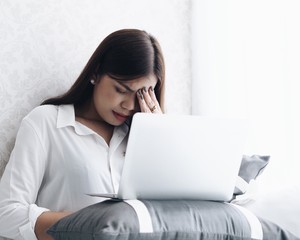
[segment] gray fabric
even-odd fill
[[[165,233],[164,239],[227,239],[230,235],[230,239],[250,239],[251,229],[245,217],[237,209],[230,205],[219,202],[205,201],[143,201],[151,215],[154,231]]]
[[[235,207],[225,203],[208,201],[143,201],[149,211],[152,221],[154,233],[139,233],[139,224],[136,213],[131,206],[123,202],[109,200],[90,206],[60,220],[49,229],[48,233],[52,235],[55,240],[91,240],[175,240],[241,240],[251,240],[250,226],[244,216]],[[298,238],[274,224],[265,220],[260,219],[263,228],[264,240],[299,240]]]
[[[106,201],[88,207],[77,212],[61,220],[49,229],[49,233],[56,239],[71,239],[76,240],[81,239],[90,240],[88,239],[115,240],[136,239],[143,240],[164,239],[162,240],[209,239],[228,239],[229,235],[231,239],[250,239],[250,228],[246,220],[242,214],[233,207],[227,204],[217,202],[201,201],[143,201],[147,207],[151,216],[154,230],[154,233],[139,233],[139,225],[136,214],[131,206],[123,202],[111,201]]]
[[[254,155],[250,156],[244,155],[243,157],[238,175],[244,180],[248,183],[252,180],[254,180],[262,173],[269,162],[270,156],[266,156]],[[244,194],[237,188],[235,188],[234,193],[234,195]]]
[[[262,156],[256,155],[248,156],[244,155],[242,161],[240,169],[238,175],[244,179],[245,181],[249,183],[251,179],[256,179],[263,171],[269,162],[270,156]]]
[[[264,239],[271,240],[299,240],[300,238],[299,238],[287,231],[286,231],[277,225],[264,219],[260,218],[258,218],[260,221],[262,226]]]
[[[68,239],[76,240],[83,239],[81,240],[98,239],[110,240],[119,239],[135,239],[134,235],[139,232],[139,223],[135,211],[127,203],[114,201],[109,200],[89,206],[64,218],[50,228],[49,233],[56,239],[66,240]]]

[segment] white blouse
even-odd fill
[[[34,227],[37,217],[45,211],[76,211],[82,208],[100,201],[104,199],[87,196],[88,193],[117,193],[120,177],[123,165],[129,127],[125,124],[119,127],[115,127],[109,146],[102,137],[89,128],[75,120],[74,105],[63,105],[59,106],[49,105],[44,105],[36,108],[23,119],[17,135],[15,146],[0,183],[0,236],[16,239],[36,239],[34,232]]]

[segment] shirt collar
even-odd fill
[[[69,126],[74,126],[75,128],[75,116],[74,105],[70,104],[71,105],[59,105],[58,108],[57,124],[57,128],[61,128]]]

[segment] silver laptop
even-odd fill
[[[137,113],[133,117],[119,189],[117,194],[89,194],[93,196],[107,197],[118,199],[191,199],[223,201],[231,200],[242,158],[246,137],[246,121],[242,119],[236,119],[216,118],[186,115],[177,115]]]

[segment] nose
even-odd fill
[[[129,111],[136,111],[138,107],[138,101],[136,97],[136,95],[135,95],[128,97],[122,102],[121,107]]]

